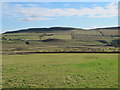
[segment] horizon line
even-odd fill
[[[101,27],[89,28],[85,28],[75,27],[63,26],[56,26],[54,27],[58,27],[61,28],[59,27],[68,28],[73,28],[84,29],[89,30],[93,29],[106,28],[119,27],[120,27],[120,25],[115,25],[117,26],[105,26]],[[1,33],[9,32],[13,31],[22,30],[36,28],[34,27],[30,27],[28,28],[24,28],[12,30],[8,30],[4,31],[2,29],[2,32],[0,32]],[[53,27],[36,27],[39,28],[55,28]]]

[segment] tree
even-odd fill
[[[75,40],[74,39],[74,32],[72,32],[71,35],[71,39]]]
[[[116,39],[112,40],[113,41],[109,44],[112,46],[116,47],[120,47],[120,39]]]
[[[41,41],[43,37],[48,36],[53,36],[55,34],[48,34],[44,33],[40,35],[39,38]]]
[[[25,44],[29,45],[30,44],[29,41],[25,41]]]
[[[102,33],[103,32],[98,30],[101,35],[104,36],[104,34]]]
[[[2,37],[1,40],[8,40],[4,37]]]
[[[43,37],[47,35],[44,33],[40,35],[39,38],[41,41]]]

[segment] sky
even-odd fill
[[[93,28],[102,27],[113,26],[117,26],[118,24],[118,3],[114,2],[6,2],[2,3],[2,30],[3,32],[29,28],[35,28],[60,27],[69,27],[86,28]]]

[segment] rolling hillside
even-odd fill
[[[52,27],[50,28],[32,28],[21,30],[6,32],[2,35],[3,51],[4,54],[22,53],[25,52],[23,53],[34,52],[32,53],[39,52],[118,52],[119,50],[119,48],[111,45],[111,42],[116,39],[119,39],[119,37],[118,33],[119,27],[103,28],[86,30],[78,28],[64,27]]]
[[[76,30],[76,29],[79,30],[83,30],[81,29],[68,27],[52,27],[50,28],[32,28],[19,30],[13,31],[9,31],[4,33],[4,34],[13,33],[41,33],[45,32],[58,31],[63,31]]]

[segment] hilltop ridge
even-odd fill
[[[31,33],[38,33],[48,31],[61,31],[65,30],[63,31],[68,30],[84,30],[80,28],[64,27],[51,27],[49,28],[32,28],[24,29],[13,31],[8,31],[3,34],[14,33],[28,33],[26,32]]]
[[[120,29],[120,27],[108,27],[102,28],[88,29],[77,28],[69,27],[52,27],[48,28],[33,28],[23,29],[12,31],[8,31],[2,34],[15,33],[38,33],[52,31],[62,31],[75,30],[116,30]]]

